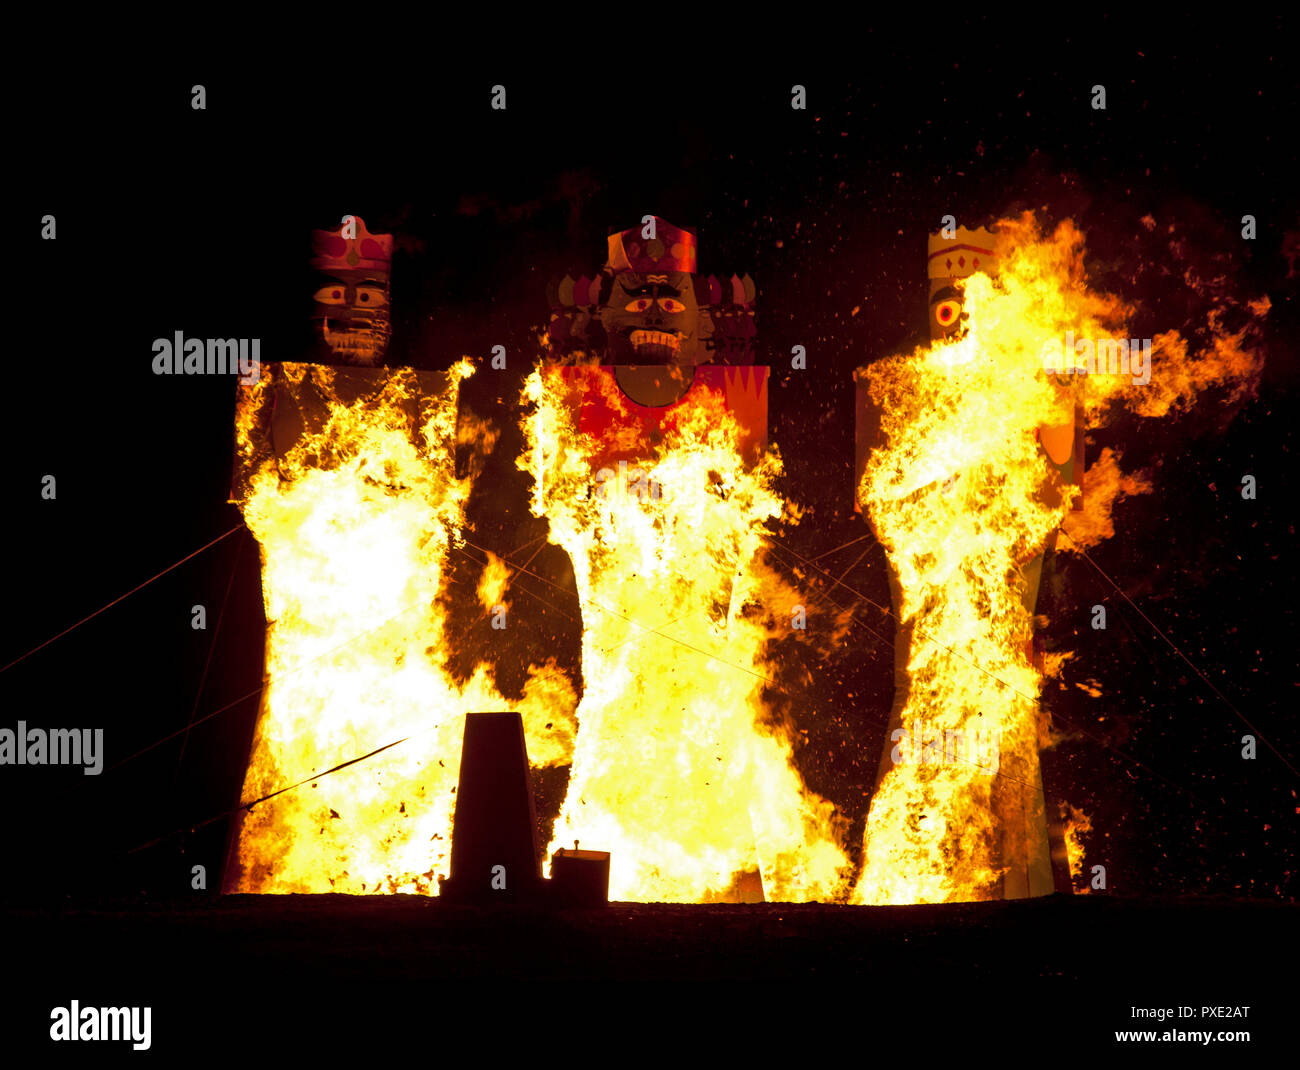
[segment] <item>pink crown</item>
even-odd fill
[[[391,268],[393,236],[388,234],[371,234],[360,217],[353,217],[356,238],[344,237],[345,223],[333,230],[312,230],[312,268],[323,271],[352,269],[373,270],[387,274]]]
[[[612,272],[629,271],[645,274],[652,273],[681,272],[695,273],[697,269],[696,237],[693,233],[677,227],[656,216],[654,220],[656,238],[646,240],[642,236],[642,227],[638,226],[608,236],[608,255],[606,268]]]

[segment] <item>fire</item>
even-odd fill
[[[1077,882],[1083,871],[1084,852],[1082,837],[1092,832],[1093,827],[1090,815],[1062,800],[1060,807],[1061,817],[1065,822],[1064,836],[1067,852],[1070,875],[1073,882]],[[1087,894],[1090,888],[1085,881],[1081,886],[1075,883],[1076,891]]]
[[[1070,513],[1066,519],[1065,530],[1073,545],[1079,547],[1092,546],[1114,535],[1113,508],[1115,503],[1126,497],[1152,492],[1154,485],[1144,473],[1126,473],[1121,469],[1119,456],[1111,448],[1105,448],[1088,468],[1087,489],[1083,509]]]
[[[441,598],[446,554],[458,542],[471,480],[454,478],[458,384],[473,371],[464,360],[450,371],[444,391],[428,394],[410,369],[380,370],[371,390],[351,399],[340,378],[357,373],[311,365],[282,364],[240,398],[236,423],[239,455],[250,474],[242,507],[246,522],[261,544],[267,621],[267,678],[243,799],[251,802],[404,738],[398,746],[259,803],[244,817],[238,848],[240,871],[232,890],[251,892],[437,892],[437,877],[446,873],[464,716],[470,710],[518,708],[524,716],[531,760],[541,765],[567,761],[572,750],[572,688],[553,664],[533,668],[521,703],[508,703],[497,693],[482,663],[467,682],[454,680],[445,667],[449,614]],[[323,396],[326,414],[319,430],[306,429],[277,464],[256,428],[270,389],[297,397],[310,381]]]
[[[483,570],[476,592],[478,599],[483,608],[490,611],[503,602],[509,579],[509,571],[503,560],[488,551],[488,561]]]
[[[801,599],[765,562],[769,524],[798,514],[773,488],[782,468],[775,449],[746,458],[741,427],[722,401],[707,392],[656,437],[629,423],[612,443],[586,440],[574,425],[576,379],[537,368],[525,383],[521,468],[533,475],[532,509],[571,558],[583,613],[582,702],[554,662],[532,667],[520,701],[503,699],[483,662],[464,680],[448,670],[449,634],[445,557],[460,545],[466,500],[481,463],[457,480],[453,460],[458,441],[491,450],[497,432],[476,420],[457,426],[458,384],[473,371],[465,360],[432,392],[411,369],[374,369],[358,393],[354,370],[280,364],[241,392],[236,418],[245,520],[261,544],[268,631],[266,684],[243,799],[254,805],[239,830],[236,892],[435,892],[447,869],[464,715],[473,709],[519,709],[535,765],[571,764],[569,790],[556,823],[552,848],[578,841],[612,852],[610,895],[621,900],[696,902],[754,898],[875,903],[989,899],[1047,858],[1039,750],[1054,740],[1039,699],[1044,673],[1030,658],[1031,616],[1022,599],[1022,569],[1060,528],[1071,538],[1060,549],[1083,549],[1112,534],[1111,504],[1152,485],[1103,452],[1084,510],[1043,457],[1036,431],[1061,425],[1080,407],[1095,427],[1117,406],[1146,418],[1182,410],[1213,383],[1249,391],[1261,361],[1215,311],[1200,352],[1171,330],[1151,339],[1146,366],[1113,374],[1100,357],[1087,376],[1045,372],[1045,353],[1057,346],[1057,370],[1072,371],[1063,338],[1126,339],[1134,307],[1086,286],[1082,234],[1067,221],[1045,238],[1029,215],[1000,223],[997,279],[977,274],[963,284],[968,330],[959,340],[874,363],[864,374],[887,444],[870,456],[857,493],[898,579],[901,623],[912,630],[902,725],[911,738],[881,778],[867,816],[861,871],[853,884],[835,807],[808,789],[793,762],[793,739],[763,702],[774,675],[765,653]],[[275,457],[265,427],[273,403],[311,387],[324,411]],[[477,613],[494,614],[505,605],[512,574],[494,554],[477,582]],[[612,450],[638,459],[607,480],[596,462]]]
[[[1044,807],[1038,753],[1051,734],[1038,700],[1043,675],[1030,658],[1031,616],[1022,599],[1020,570],[1068,519],[1076,493],[1045,463],[1036,429],[1063,425],[1080,402],[1089,426],[1097,426],[1114,405],[1151,418],[1184,407],[1210,384],[1227,383],[1244,390],[1260,364],[1253,353],[1212,314],[1212,342],[1197,356],[1175,331],[1148,340],[1149,368],[1117,367],[1115,338],[1127,341],[1134,307],[1085,285],[1083,235],[1068,221],[1044,238],[1029,214],[999,223],[998,277],[977,274],[964,281],[965,336],[870,365],[864,374],[888,444],[871,455],[857,491],[901,588],[900,622],[913,629],[902,728],[924,745],[920,759],[887,766],[872,800],[865,833],[863,869],[852,898],[859,903],[941,902],[999,897],[1004,879],[1025,882],[1025,867],[1046,864]],[[1084,545],[1110,535],[1109,508],[1117,496],[1148,489],[1141,478],[1124,479],[1109,455],[1101,465],[1108,491],[1091,497],[1073,525]],[[995,773],[953,744],[993,734],[1001,756]],[[1080,351],[1097,357],[1089,375],[1049,374],[1045,366],[1074,371]]]
[[[610,896],[618,900],[696,902],[753,897],[756,877],[766,900],[830,900],[842,887],[847,867],[830,804],[809,792],[792,762],[792,741],[782,729],[766,722],[762,693],[769,674],[762,651],[774,632],[773,613],[786,613],[799,600],[762,561],[766,525],[788,509],[772,486],[781,462],[773,450],[746,468],[736,420],[720,402],[692,405],[658,443],[627,440],[616,445],[637,455],[636,465],[593,487],[599,444],[583,439],[574,426],[569,388],[555,368],[534,371],[524,387],[526,452],[518,464],[533,476],[532,512],[550,521],[551,539],[569,552],[583,613],[582,675],[585,683],[568,793],[556,823],[552,848],[580,842],[611,851]]]

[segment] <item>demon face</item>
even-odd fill
[[[929,277],[929,331],[932,342],[956,338],[962,331],[962,300],[961,281],[978,271],[993,272],[995,262],[995,236],[989,230],[959,227],[949,231],[940,231],[929,236],[927,273]]]
[[[351,365],[370,366],[379,364],[385,355],[391,332],[389,304],[392,235],[371,235],[359,218],[335,231],[313,231],[313,266],[315,274],[312,315],[313,330],[318,340],[338,362]]]
[[[929,333],[932,342],[953,338],[959,333],[962,316],[962,296],[955,279],[945,278],[930,278],[929,314]]]
[[[642,365],[696,365],[707,360],[701,341],[701,311],[697,302],[692,275],[686,272],[644,273],[626,271],[614,275],[609,298],[602,305],[600,319],[608,338],[610,363]]]
[[[384,356],[390,335],[388,279],[371,272],[335,272],[318,280],[320,284],[314,295],[313,320],[320,338],[339,361],[346,364],[367,366],[378,364]]]

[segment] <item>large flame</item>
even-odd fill
[[[900,623],[912,631],[907,668],[910,684],[900,721],[914,760],[887,763],[871,803],[865,834],[863,869],[852,898],[860,903],[904,903],[986,899],[1002,895],[1004,880],[1024,880],[1024,868],[1045,858],[1045,818],[1038,753],[1050,732],[1037,702],[1042,678],[1030,657],[1031,613],[1024,603],[1022,566],[1041,552],[1052,532],[1068,520],[1075,493],[1046,462],[1035,432],[1068,423],[1078,402],[1094,427],[1116,403],[1141,416],[1160,416],[1184,406],[1211,383],[1250,381],[1258,360],[1211,315],[1212,342],[1196,357],[1176,331],[1152,339],[1150,381],[1096,367],[1087,378],[1044,371],[1054,347],[1057,368],[1075,368],[1080,350],[1065,354],[1066,341],[1128,339],[1132,306],[1087,288],[1082,234],[1067,220],[1045,239],[1028,215],[999,223],[998,277],[976,274],[964,284],[965,336],[870,365],[864,375],[887,442],[868,459],[858,492],[898,580]],[[1109,507],[1119,493],[1139,493],[1150,485],[1120,476],[1114,456],[1105,456],[1106,492],[1089,496],[1073,527],[1079,541],[1060,547],[1069,551],[1110,535]],[[997,763],[971,744],[979,739],[997,742]]]
[[[572,688],[552,663],[532,670],[522,703],[502,700],[481,663],[468,681],[457,682],[444,667],[449,624],[442,592],[446,553],[458,542],[470,483],[454,474],[458,387],[473,367],[465,360],[450,370],[444,391],[427,393],[409,368],[380,371],[374,389],[349,402],[334,387],[335,371],[320,366],[284,364],[241,396],[237,415],[238,453],[252,469],[242,507],[246,522],[261,544],[267,622],[267,678],[243,800],[251,802],[404,738],[399,745],[257,804],[242,821],[236,892],[437,892],[437,876],[446,875],[465,712],[518,707],[524,718],[531,760],[538,765],[567,761],[572,747]],[[328,414],[320,431],[307,430],[277,463],[259,439],[257,418],[271,390],[298,391],[309,374],[324,395]],[[484,582],[500,593],[497,575]]]
[[[690,405],[659,442],[592,443],[575,431],[576,391],[596,388],[600,370],[586,367],[566,383],[556,368],[533,371],[524,388],[526,453],[519,464],[534,476],[532,511],[549,519],[552,540],[569,552],[583,612],[582,668],[585,687],[578,713],[579,728],[568,793],[555,827],[554,847],[580,842],[611,852],[610,894],[616,900],[693,902],[755,897],[758,877],[766,900],[829,900],[843,883],[846,866],[830,804],[810,793],[792,763],[789,734],[766,721],[762,693],[770,673],[762,656],[777,614],[788,616],[798,600],[762,562],[766,524],[782,515],[786,502],[771,489],[780,461],[773,450],[748,469],[742,457],[738,424],[715,394]],[[598,452],[613,445],[634,451],[639,460],[619,477],[593,488]]]
[[[754,897],[755,882],[766,900],[828,900],[847,895],[848,865],[834,808],[807,788],[792,760],[793,740],[763,703],[775,675],[764,654],[800,599],[764,561],[767,526],[793,508],[772,489],[781,467],[774,449],[747,464],[738,423],[718,398],[707,393],[655,441],[586,442],[573,425],[580,379],[536,369],[524,387],[525,468],[534,478],[532,508],[571,557],[583,613],[583,699],[575,722],[573,688],[553,662],[533,667],[520,702],[503,700],[483,663],[464,681],[447,669],[446,554],[458,545],[471,478],[454,477],[458,387],[471,368],[463,361],[433,393],[409,370],[380,370],[370,391],[335,390],[330,368],[279,364],[241,394],[236,420],[245,519],[262,546],[268,674],[243,800],[257,803],[242,822],[233,891],[433,893],[446,872],[464,716],[473,709],[519,708],[535,765],[571,764],[571,779],[551,846],[585,845],[612,851],[611,895],[624,900],[708,901]],[[1043,676],[1030,658],[1031,616],[1023,597],[1023,568],[1063,526],[1067,552],[1111,535],[1110,504],[1152,484],[1121,473],[1117,454],[1102,454],[1083,512],[1070,512],[1075,494],[1046,462],[1035,432],[1064,424],[1079,407],[1094,427],[1118,404],[1145,418],[1182,409],[1211,383],[1250,384],[1259,360],[1213,315],[1200,353],[1172,330],[1154,337],[1149,384],[1121,374],[1053,375],[1044,371],[1044,343],[1128,337],[1132,307],[1086,286],[1082,235],[1068,221],[1044,238],[1029,216],[1000,223],[997,279],[975,274],[963,284],[968,330],[960,340],[878,362],[864,372],[886,443],[871,455],[857,492],[897,577],[900,618],[911,633],[902,726],[910,733],[912,761],[885,767],[867,816],[862,869],[851,897],[862,904],[993,898],[1041,850],[1045,820],[1038,752],[1052,737],[1038,698]],[[276,390],[296,390],[311,377],[328,413],[277,459],[267,447],[262,419]],[[469,603],[485,615],[504,609],[511,574],[492,557]],[[638,457],[632,471],[592,492],[597,457],[614,449]],[[488,449],[496,435],[476,425],[468,433]]]

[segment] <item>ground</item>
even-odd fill
[[[376,1035],[423,1037],[435,1049],[454,1046],[485,1012],[504,1029],[492,1042],[533,1044],[540,1031],[618,1041],[625,1028],[675,1029],[695,1021],[715,1043],[763,1046],[766,1029],[868,1053],[880,1035],[938,1050],[980,1036],[999,1047],[1006,1037],[1088,1053],[1115,1049],[1115,1029],[1248,1029],[1253,1055],[1288,1040],[1287,973],[1295,961],[1298,912],[1284,903],[1208,898],[1133,899],[1093,895],[1014,902],[878,908],[777,904],[734,906],[612,904],[602,910],[558,912],[455,906],[418,896],[231,896],[181,902],[72,902],[3,908],[8,955],[23,982],[4,1008],[8,1038],[48,1046],[49,1010],[77,997],[83,1005],[152,1005],[156,1050],[194,1050],[195,1042],[302,1052],[315,1043]],[[1196,1017],[1182,1022],[1134,1018],[1133,1008],[1195,1007]],[[1244,1017],[1204,1019],[1206,1006],[1251,1007]],[[703,989],[676,982],[712,982]]]

